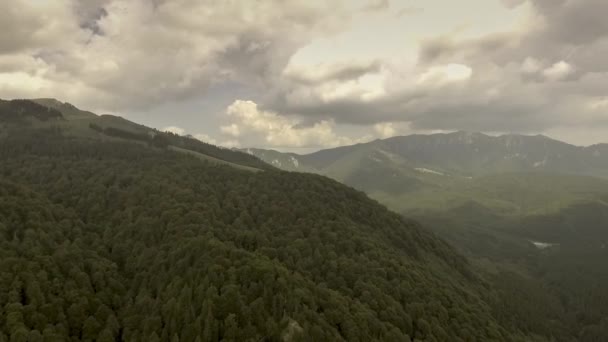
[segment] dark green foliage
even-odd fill
[[[148,142],[152,138],[147,134],[137,133],[112,127],[108,127],[103,129],[103,133],[109,136],[111,136],[125,139],[129,140],[144,141]]]
[[[26,132],[0,141],[0,304],[0,331],[13,341],[43,340],[138,341],[407,341],[411,339],[431,341],[496,341],[529,340],[515,329],[506,329],[496,322],[489,305],[482,299],[491,295],[463,258],[442,242],[414,223],[400,218],[361,193],[320,176],[272,171],[252,173],[225,166],[209,164],[183,154],[134,144],[65,138],[55,132]],[[591,337],[599,327],[587,333]]]
[[[569,317],[561,322],[567,322],[574,335],[581,335],[586,331],[601,331],[602,322],[608,315],[608,268],[606,262],[608,255],[608,206],[600,202],[581,202],[550,214],[536,215],[518,219],[501,226],[502,231],[527,240],[547,243],[551,246],[537,251],[532,263],[528,263],[530,269],[545,283],[549,293],[560,302]],[[608,338],[608,333],[603,337]]]
[[[273,169],[269,166],[254,156],[242,152],[224,149],[203,142],[193,138],[180,136],[169,132],[160,132],[155,130],[151,130],[146,133],[142,133],[113,127],[106,127],[104,128],[97,124],[93,123],[88,125],[92,130],[105,135],[133,141],[145,142],[152,146],[159,148],[165,148],[169,146],[173,146],[181,148],[185,150],[196,152],[231,163],[239,165],[262,169]]]
[[[81,110],[71,104],[66,102],[62,102],[55,99],[49,98],[41,98],[39,99],[33,99],[29,100],[47,108],[50,108],[59,111],[66,120],[78,119],[78,120],[94,118],[98,116],[93,113],[88,111]]]
[[[552,213],[514,218],[502,217],[475,203],[444,212],[422,215],[417,217],[474,259],[481,259],[480,264],[489,269],[489,279],[497,290],[499,295],[494,305],[495,315],[502,322],[524,331],[547,335],[555,334],[557,341],[570,341],[576,339],[593,341],[599,333],[604,341],[608,336],[603,329],[604,320],[608,313],[608,269],[605,264],[608,257],[608,206],[600,202],[581,202]],[[545,243],[543,249],[536,248],[532,242]]]
[[[170,142],[166,134],[153,134],[152,138],[150,142],[152,146],[159,148],[165,148],[169,146]]]
[[[0,100],[0,137],[10,134],[19,135],[23,129],[49,129],[60,131],[66,136],[101,140],[108,136],[112,140],[125,140],[140,143],[144,143],[156,148],[171,148],[187,153],[198,153],[202,159],[214,160],[219,163],[232,164],[236,167],[241,167],[255,171],[260,170],[268,170],[274,168],[256,157],[236,150],[227,149],[208,144],[189,136],[181,136],[167,132],[163,132],[141,125],[132,122],[118,116],[104,115],[99,116],[93,113],[81,110],[68,103],[63,103],[54,99],[35,99],[33,100],[18,100],[6,101]]]
[[[493,306],[495,315],[506,324],[516,327],[529,333],[541,334],[547,336],[553,336],[560,341],[570,341],[576,334],[572,334],[574,323],[566,313],[561,302],[550,291],[542,281],[513,272],[504,271],[492,276],[493,283],[499,295],[498,300]]]
[[[358,189],[368,193],[381,192],[393,195],[398,195],[404,192],[412,192],[424,187],[427,184],[413,176],[405,175],[400,166],[391,165],[390,163],[378,163],[377,160],[381,160],[382,155],[377,156],[373,154],[370,159],[363,160],[361,167],[354,170],[342,179],[345,184],[349,184],[354,186]]]
[[[545,241],[557,244],[576,245],[599,248],[603,245],[608,244],[608,205],[601,202],[593,201],[588,201],[574,204],[557,212],[540,215],[529,216],[521,218],[503,230],[538,241]]]
[[[99,133],[104,133],[104,131],[103,127],[99,126],[99,125],[94,123],[90,123],[88,127],[95,131]]]
[[[97,124],[91,123],[88,127],[97,132],[108,136],[115,137],[128,140],[136,141],[145,142],[155,147],[160,148],[165,148],[169,146],[169,140],[167,134],[163,133],[157,132],[140,133],[121,129],[113,127],[108,127],[104,128]]]
[[[255,156],[242,152],[234,150],[223,148],[203,142],[197,139],[187,136],[181,136],[168,132],[162,133],[162,138],[166,140],[167,144],[188,150],[194,151],[209,156],[229,162],[245,166],[261,169],[274,169],[271,166],[263,162]]]
[[[0,100],[0,122],[11,123],[27,123],[27,119],[34,119],[42,121],[46,121],[54,119],[62,119],[62,114],[58,111],[54,109],[46,107],[29,100],[16,100],[6,101]]]

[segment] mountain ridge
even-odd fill
[[[534,212],[542,208],[537,203],[546,203],[547,208],[553,210],[555,206],[565,206],[577,201],[595,199],[595,189],[604,189],[608,176],[608,144],[599,144],[585,147],[572,145],[541,135],[530,136],[518,134],[495,136],[461,131],[457,132],[426,135],[418,134],[372,141],[368,143],[333,148],[304,155],[256,149],[243,150],[279,168],[290,171],[318,173],[332,178],[363,191],[395,211],[406,214],[412,211],[440,209],[465,203],[472,198],[477,198],[502,214],[515,215]],[[523,191],[531,200],[518,199],[507,193],[516,189]],[[543,195],[548,193],[556,194],[554,198]],[[572,191],[553,191],[562,188]],[[521,203],[532,203],[525,207]]]
[[[0,136],[12,130],[18,130],[26,128],[61,130],[64,135],[81,138],[132,142],[171,148],[178,152],[189,154],[211,163],[220,163],[251,171],[258,171],[268,169],[273,167],[255,157],[241,152],[212,145],[187,136],[180,136],[172,133],[160,131],[131,121],[121,116],[106,114],[98,115],[92,112],[80,109],[69,103],[50,98],[41,98],[37,99],[0,100]]]
[[[587,146],[577,146],[542,135],[507,134],[496,136],[475,132],[458,131],[450,133],[440,133],[427,135],[417,134],[380,139],[366,143],[330,148],[307,154],[285,153],[273,150],[255,149],[242,149],[258,155],[267,162],[279,161],[282,154],[293,160],[282,167],[296,172],[301,166],[322,173],[335,162],[359,151],[385,151],[402,157],[410,163],[411,168],[420,167],[432,169],[433,166],[451,173],[469,177],[498,172],[545,171],[608,177],[608,150],[604,153],[604,149],[608,149],[608,145],[604,143]],[[267,155],[272,155],[273,160]],[[292,161],[297,161],[297,165]]]

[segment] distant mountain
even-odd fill
[[[317,170],[307,165],[301,164],[298,160],[301,156],[294,153],[286,153],[273,150],[251,148],[247,149],[235,149],[254,156],[277,168],[288,171],[308,172],[317,173]]]
[[[358,168],[369,167],[375,164],[395,165],[402,169],[407,169],[414,174],[430,174],[457,177],[472,177],[501,172],[543,172],[564,173],[608,177],[608,145],[600,144],[587,147],[575,146],[540,135],[533,136],[515,135],[490,136],[480,133],[457,132],[442,134],[401,136],[367,143],[328,149],[305,155],[283,154],[273,151],[254,149],[246,150],[270,163],[287,170],[312,170],[347,180],[349,176],[357,172]]]
[[[242,150],[284,170],[319,173],[333,178],[363,191],[396,211],[403,212],[419,209],[441,209],[460,205],[472,199],[505,212],[522,213],[522,202],[528,210],[541,210],[544,204],[555,206],[571,203],[557,203],[566,197],[588,199],[602,189],[606,189],[606,182],[589,176],[608,178],[608,145],[602,144],[586,147],[580,147],[554,140],[544,136],[506,135],[496,137],[478,133],[456,132],[455,133],[396,137],[367,143],[328,149],[305,155],[257,149]],[[543,202],[534,206],[532,201]],[[545,197],[543,193],[556,195]]]

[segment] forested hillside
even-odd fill
[[[461,206],[472,199],[503,213],[514,214],[527,214],[536,210],[555,209],[575,202],[580,199],[593,199],[598,192],[606,193],[608,188],[608,151],[605,144],[583,147],[572,145],[542,136],[509,135],[491,136],[480,133],[455,132],[443,134],[400,136],[366,143],[323,150],[304,155],[257,149],[247,149],[243,150],[281,169],[322,174],[366,192],[371,197],[400,213],[408,213],[414,210],[445,209]]]
[[[65,136],[105,141],[126,141],[163,148],[170,148],[176,151],[196,156],[197,158],[217,163],[254,171],[273,168],[256,157],[248,154],[212,145],[187,136],[180,136],[172,133],[159,131],[127,120],[119,116],[107,115],[97,115],[88,111],[81,110],[68,103],[64,103],[54,99],[39,99],[29,100],[22,100],[0,101],[0,137],[9,133],[17,135],[24,129],[47,129],[59,131]]]
[[[110,341],[409,341],[530,341],[535,329],[519,329],[502,317],[513,318],[511,313],[498,311],[500,298],[472,271],[466,260],[446,244],[412,222],[395,215],[361,193],[321,176],[274,171],[250,172],[161,148],[136,143],[65,137],[58,130],[21,130],[3,138],[0,144],[0,303],[0,340],[21,341],[63,341],[67,340]]]
[[[53,108],[44,106],[28,100],[19,100],[5,101],[0,99],[0,127],[18,124],[21,125],[27,124],[33,120],[44,122],[55,120],[62,120],[63,118],[62,113]]]
[[[450,242],[466,255],[476,267],[486,273],[496,289],[506,297],[503,303],[510,308],[505,312],[516,312],[519,319],[513,320],[514,324],[532,324],[536,330],[552,331],[571,336],[575,341],[605,341],[608,334],[608,269],[605,264],[608,253],[608,206],[600,201],[590,201],[577,203],[555,211],[540,214],[509,217],[498,215],[493,211],[475,202],[445,211],[441,210],[414,215],[418,220]],[[560,322],[556,327],[553,322]]]

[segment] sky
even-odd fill
[[[491,133],[543,134],[581,146],[608,141],[608,5],[606,0],[258,0],[0,0],[0,99],[52,97],[98,113],[111,113],[159,129],[192,136],[211,143],[229,147],[255,147],[294,151],[308,151],[400,135],[461,130]]]

